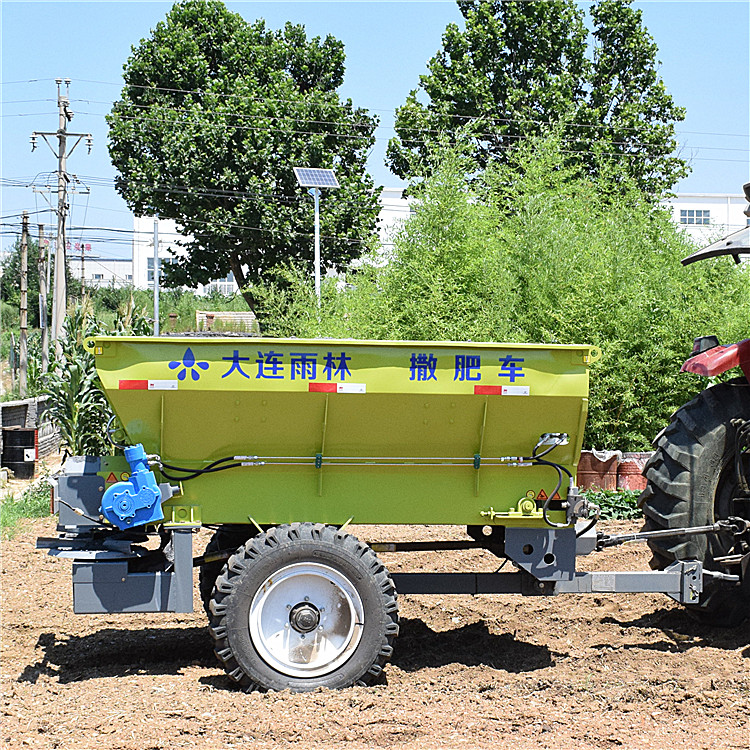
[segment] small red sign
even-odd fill
[[[148,390],[148,380],[119,380],[119,390]]]
[[[502,395],[502,386],[484,385],[474,385],[474,395]]]
[[[316,392],[337,393],[337,384],[335,383],[309,382],[309,392]]]

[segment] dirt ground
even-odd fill
[[[506,749],[669,748],[750,749],[750,627],[732,631],[707,628],[690,621],[679,606],[662,595],[600,595],[587,597],[525,598],[518,596],[400,596],[401,632],[385,684],[336,692],[245,694],[235,689],[216,662],[199,600],[192,615],[73,615],[69,562],[54,559],[33,548],[36,535],[54,535],[52,518],[29,523],[14,540],[2,543],[2,747],[122,750],[171,750],[175,748],[336,748],[393,747],[401,749],[488,747]],[[484,552],[382,555],[390,570],[494,570],[498,562]],[[640,544],[582,559],[581,569],[646,569],[648,553]],[[406,526],[398,539],[464,538],[462,529]],[[386,529],[353,529],[361,539],[380,542],[395,536]],[[607,527],[621,531],[637,527],[636,523],[616,522]]]

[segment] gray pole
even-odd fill
[[[56,132],[33,131],[31,139],[32,152],[36,149],[36,137],[41,136],[58,159],[58,180],[57,233],[55,249],[55,261],[52,318],[52,339],[55,343],[56,360],[62,361],[62,350],[61,341],[67,305],[65,246],[65,226],[67,207],[67,184],[69,180],[66,171],[67,157],[72,153],[83,138],[87,138],[89,154],[92,146],[91,134],[67,132],[67,123],[74,117],[69,104],[69,79],[65,79],[66,95],[62,94],[60,89],[63,79],[58,78],[56,81],[58,92],[59,126]],[[58,138],[58,147],[56,152],[48,140],[48,136]],[[68,135],[77,139],[71,149],[67,151],[67,141]],[[51,288],[48,275],[47,290]]]
[[[154,336],[159,336],[159,249],[158,226],[158,218],[154,218],[154,267],[153,271],[154,275]]]
[[[39,289],[39,320],[41,332],[41,369],[42,373],[47,373],[49,366],[48,337],[47,312],[47,306],[48,262],[44,254],[44,224],[38,224],[38,244],[39,248],[38,263]]]
[[[27,339],[28,315],[28,275],[27,271],[28,263],[28,212],[23,210],[22,226],[21,257],[20,300],[20,341],[19,345],[20,355],[19,392],[22,399],[26,397],[27,387],[28,356]]]
[[[66,108],[69,100],[67,96],[63,97],[60,91],[61,79],[56,79],[58,90],[59,124],[58,137],[58,184],[57,235],[55,253],[53,310],[53,327],[52,338],[55,343],[55,356],[58,361],[63,361],[61,341],[63,335],[63,326],[67,307],[65,226],[67,177],[66,173],[67,145],[67,119]]]
[[[313,187],[315,208],[315,253],[314,257],[315,271],[315,291],[318,303],[320,307],[321,293],[321,266],[320,243],[320,231],[319,204],[320,188]]]

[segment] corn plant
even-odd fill
[[[55,363],[46,378],[46,391],[48,395],[48,417],[60,430],[62,448],[69,455],[78,455],[107,453],[109,446],[104,429],[111,413],[96,372],[93,355],[85,350],[82,343],[85,338],[100,332],[85,303],[71,310],[65,322],[62,346],[64,361]]]
[[[107,437],[105,428],[112,414],[96,371],[94,356],[83,347],[83,341],[90,336],[105,333],[94,317],[92,302],[86,297],[80,304],[69,310],[64,326],[64,337],[62,341],[63,361],[55,363],[45,379],[46,391],[49,395],[47,416],[60,430],[62,447],[67,455],[106,454],[112,451],[112,446]],[[116,326],[115,335],[140,334],[148,333],[148,323],[142,311],[135,308],[131,297]]]

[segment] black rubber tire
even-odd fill
[[[736,513],[731,500],[736,494],[734,428],[729,424],[732,419],[750,419],[750,386],[745,378],[737,379],[708,388],[674,413],[669,425],[654,439],[655,452],[643,470],[648,484],[639,501],[645,516],[645,531],[679,527],[707,525]],[[649,541],[652,568],[663,569],[676,560],[700,560],[708,570],[724,570],[715,561],[716,557],[726,554],[732,543],[731,535],[711,534],[688,537],[675,537]],[[700,603],[687,608],[710,625],[736,626],[750,615],[750,599],[742,595],[737,586],[720,582],[713,582],[706,578]]]
[[[356,685],[368,685],[379,679],[392,653],[392,644],[399,631],[396,590],[388,572],[371,549],[353,536],[323,524],[296,523],[273,528],[249,540],[228,562],[217,579],[210,605],[210,630],[215,642],[215,652],[231,679],[247,691],[289,689],[296,692],[313,690],[319,687],[338,689]],[[276,668],[260,654],[249,626],[251,607],[263,584],[284,568],[304,563],[324,566],[334,571],[356,591],[363,609],[363,624],[359,638],[346,660],[327,673],[311,677],[290,675]]]
[[[224,550],[231,549],[235,550],[242,546],[255,531],[254,527],[246,526],[225,526],[217,530],[210,539],[204,551],[204,556]],[[202,565],[199,569],[199,591],[206,614],[210,617],[209,605],[216,581],[227,561],[221,560]]]

